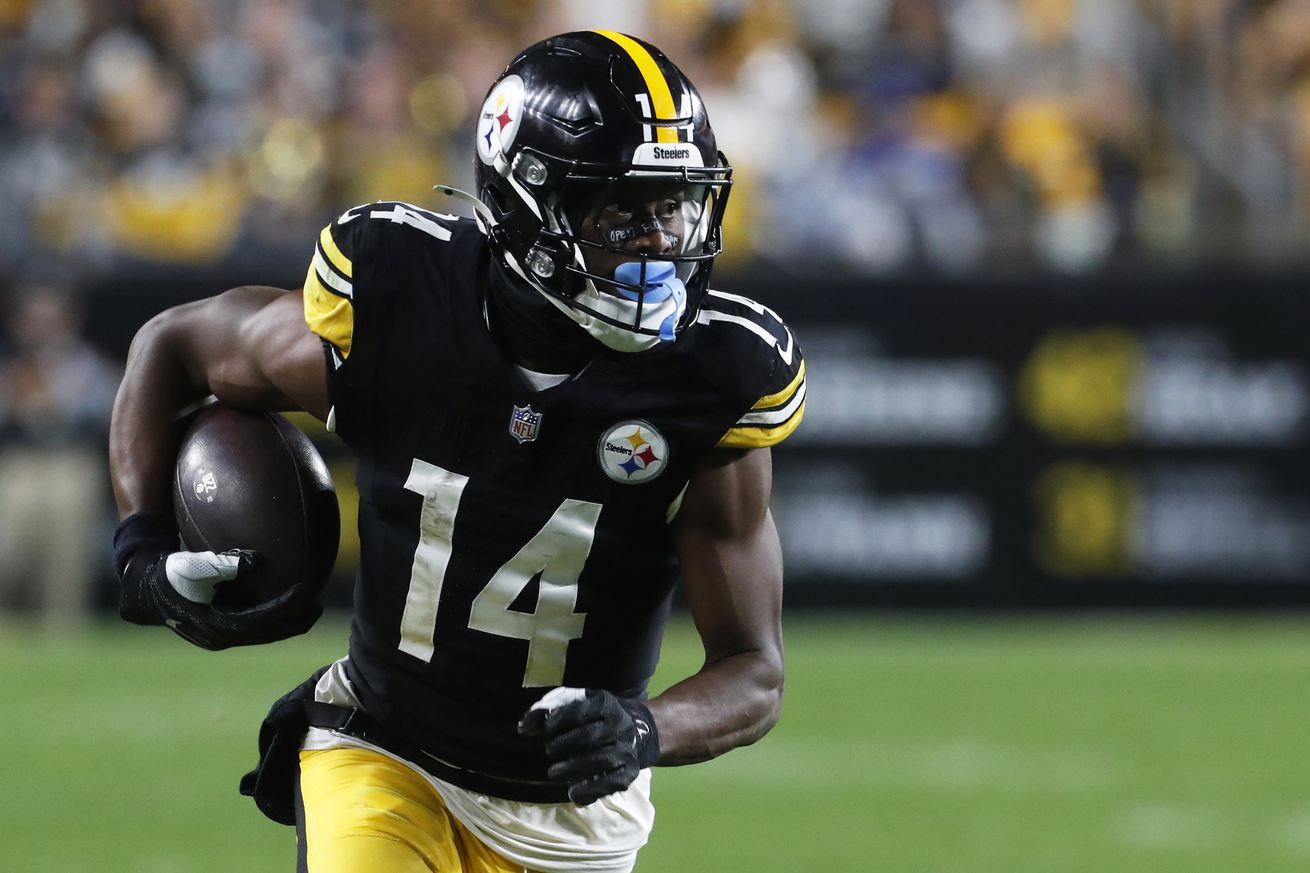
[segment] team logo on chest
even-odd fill
[[[612,479],[623,484],[634,484],[651,480],[662,472],[667,462],[668,448],[666,440],[655,428],[645,421],[629,420],[618,424],[608,429],[599,440],[597,450],[598,460],[603,471]]]
[[[521,444],[535,440],[538,435],[543,414],[534,412],[529,404],[528,406],[514,406],[509,425],[509,433]]]

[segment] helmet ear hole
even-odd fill
[[[498,221],[503,220],[512,210],[511,204],[507,203],[504,190],[496,186],[483,185],[479,193],[482,200],[490,209]]]

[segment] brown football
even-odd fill
[[[254,569],[217,588],[214,604],[237,609],[270,600],[302,580],[321,590],[335,561],[340,533],[339,509],[328,468],[308,437],[280,414],[244,412],[216,403],[197,412],[184,433],[175,469],[174,506],[183,544],[190,551],[249,549],[259,554]]]

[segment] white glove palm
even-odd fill
[[[232,581],[237,577],[241,555],[241,551],[233,550],[221,553],[211,551],[197,552],[176,552],[168,555],[165,567],[166,578],[174,590],[183,597],[195,603],[208,605],[213,603],[216,585]]]

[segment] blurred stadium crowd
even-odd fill
[[[496,72],[518,48],[552,31],[600,25],[644,34],[684,66],[704,92],[723,147],[739,170],[730,247],[737,262],[759,257],[782,267],[816,263],[876,274],[922,268],[953,273],[1037,267],[1083,272],[1119,259],[1282,258],[1299,256],[1305,238],[1310,134],[1310,3],[1300,0],[675,0],[625,3],[515,0],[5,0],[0,3],[0,198],[5,204],[0,263],[9,271],[40,252],[95,265],[116,258],[211,264],[248,244],[254,252],[300,251],[325,216],[355,202],[384,198],[430,201],[434,181],[469,182],[471,115]]]
[[[1301,262],[1310,221],[1310,0],[669,0],[620,3],[593,0],[0,0],[0,291],[15,297],[0,342],[0,590],[19,578],[40,587],[31,565],[69,559],[79,514],[105,500],[87,452],[98,457],[119,363],[99,356],[79,335],[77,290],[90,277],[157,266],[231,273],[236,265],[299,271],[324,220],[353,203],[393,198],[448,209],[429,189],[437,181],[470,187],[472,117],[489,83],[516,50],[552,32],[599,26],[644,35],[680,64],[703,91],[721,146],[737,169],[725,267],[785,276],[822,270],[867,275],[993,276],[1036,271],[1083,274],[1118,266]],[[33,509],[33,493],[55,502],[36,454],[64,454],[63,488],[47,518]],[[74,613],[86,599],[76,592],[63,598]]]

